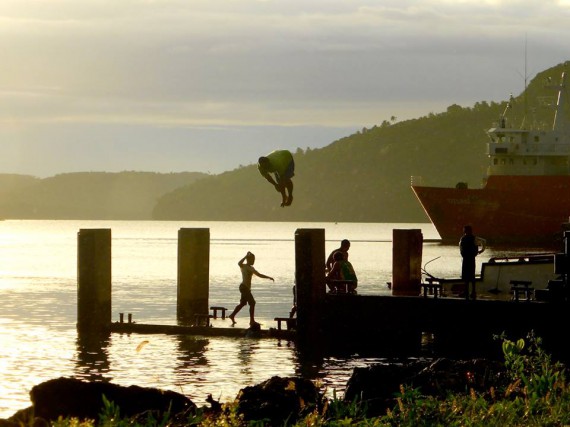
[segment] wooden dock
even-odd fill
[[[277,327],[259,330],[213,326],[210,321],[220,312],[223,319],[226,309],[222,307],[209,307],[209,229],[181,229],[179,233],[179,264],[177,298],[177,325],[140,324],[133,322],[111,321],[111,269],[110,230],[82,230],[79,235],[78,274],[78,332],[91,335],[99,331],[122,333],[192,335],[208,337],[271,338],[294,340],[300,348],[334,348],[353,353],[369,351],[377,355],[393,348],[400,354],[403,347],[407,353],[417,354],[425,336],[429,336],[436,349],[449,351],[462,350],[474,355],[483,349],[501,347],[495,337],[504,333],[512,339],[522,338],[532,331],[544,340],[547,350],[561,345],[563,350],[570,336],[567,326],[568,310],[567,296],[548,302],[519,300],[505,301],[479,299],[475,301],[449,297],[422,291],[421,274],[421,252],[422,238],[420,230],[394,230],[393,282],[391,296],[338,294],[327,294],[325,282],[325,242],[323,229],[299,229],[295,234],[295,273],[297,312],[294,330],[286,318],[275,318]],[[565,254],[567,261],[570,268],[570,255]],[[211,315],[208,308],[215,311]]]
[[[135,334],[155,334],[178,335],[188,335],[210,337],[254,338],[265,339],[269,338],[290,339],[295,339],[295,331],[281,330],[274,328],[255,330],[247,328],[227,327],[205,326],[164,325],[157,324],[127,323],[114,322],[110,326],[110,332],[116,333]]]

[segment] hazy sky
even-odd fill
[[[255,162],[259,156],[277,148],[322,147],[363,127],[370,127],[394,116],[401,120],[443,111],[453,103],[468,107],[481,100],[506,100],[511,92],[518,95],[524,87],[526,45],[526,76],[533,77],[536,73],[570,59],[570,0],[187,0],[0,0],[0,173],[23,173],[43,177],[65,172],[138,170],[162,172],[199,171],[217,173]]]

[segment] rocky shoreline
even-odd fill
[[[222,404],[208,396],[206,402],[210,405],[199,407],[184,395],[176,392],[136,386],[125,387],[107,382],[88,382],[76,379],[62,377],[44,382],[33,387],[30,392],[31,407],[16,412],[11,418],[0,420],[0,427],[14,427],[22,425],[46,426],[60,417],[97,420],[104,407],[111,404],[120,409],[120,416],[136,421],[149,418],[162,419],[167,415],[170,425],[187,425],[187,420],[199,410],[211,417],[222,410]],[[505,385],[508,381],[504,365],[500,362],[483,359],[457,360],[442,358],[431,361],[413,360],[400,363],[378,364],[363,368],[356,368],[348,382],[343,401],[365,403],[367,417],[384,415],[387,409],[393,408],[396,403],[395,397],[402,385],[420,390],[421,394],[444,398],[449,392],[468,393],[472,390],[485,393],[492,386]],[[247,421],[268,419],[274,425],[281,425],[285,422],[292,422],[325,405],[327,400],[320,389],[309,380],[296,377],[273,377],[261,383],[241,389],[235,399],[238,413]]]

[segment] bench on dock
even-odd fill
[[[280,332],[282,329],[282,322],[285,322],[286,326],[286,328],[288,331],[296,328],[296,318],[286,317],[275,317],[274,319],[277,323],[277,328]]]
[[[443,287],[441,283],[433,281],[428,279],[428,283],[422,283],[421,286],[423,293],[424,298],[427,298],[428,295],[433,295],[434,299],[436,299],[440,296],[442,296],[442,293]]]
[[[526,301],[529,302],[534,292],[534,288],[530,286],[532,283],[531,281],[511,280],[510,282],[511,288],[511,292],[513,295],[513,300],[517,302],[519,301],[520,295],[524,293]]]
[[[356,292],[357,282],[353,280],[330,280],[326,283],[332,288],[329,293],[348,294],[355,294]]]
[[[210,318],[212,318],[212,315],[208,314],[204,314],[200,313],[201,314],[194,314],[195,322],[194,321],[194,326],[204,326],[209,327],[210,325]]]
[[[210,309],[211,310],[213,311],[213,318],[216,319],[218,318],[218,311],[221,311],[221,318],[224,319],[226,318],[226,313],[227,309],[226,307],[216,306],[211,306]]]

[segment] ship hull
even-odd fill
[[[471,224],[475,233],[493,244],[504,243],[524,245],[545,244],[551,245],[560,240],[563,227],[570,215],[570,176],[490,176],[484,188],[478,189],[445,188],[437,187],[412,186],[413,191],[444,242],[458,242],[462,234],[464,225]]]

